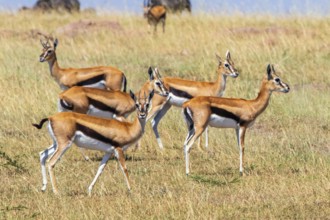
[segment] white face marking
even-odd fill
[[[211,127],[226,128],[237,128],[238,125],[236,121],[232,119],[219,116],[215,114],[211,114],[209,123],[208,123]]]
[[[79,131],[76,131],[74,140],[73,140],[75,144],[79,147],[94,150],[98,150],[100,151],[109,153],[113,151],[114,149],[114,147],[109,144],[107,144],[98,140],[85,135],[85,134]]]
[[[106,118],[114,118],[114,114],[111,112],[107,111],[103,111],[97,108],[92,105],[89,105],[89,109],[86,114],[99,117]]]
[[[189,100],[189,99],[176,96],[171,93],[170,92],[169,98],[170,96],[169,101],[169,103],[172,105],[179,107],[182,107],[183,103]]]

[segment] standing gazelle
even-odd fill
[[[184,102],[189,100],[194,97],[199,96],[223,96],[226,85],[226,80],[228,76],[235,78],[239,75],[235,67],[229,51],[226,51],[226,60],[223,61],[218,55],[216,55],[218,62],[217,72],[218,76],[216,82],[206,82],[194,81],[177,78],[167,77],[163,77],[163,81],[165,86],[169,92],[169,98],[163,97],[156,94],[153,100],[152,108],[149,114],[148,119],[154,117],[151,122],[153,130],[157,140],[159,148],[163,150],[163,146],[158,130],[158,125],[160,121],[165,115],[169,109],[173,106],[181,107]],[[206,146],[208,145],[207,130],[206,131]]]
[[[127,83],[126,78],[123,72],[114,67],[106,66],[101,66],[85,68],[60,68],[57,60],[56,53],[56,49],[58,44],[58,40],[56,39],[52,42],[52,46],[49,42],[50,38],[45,36],[47,41],[40,40],[43,47],[42,53],[40,56],[40,62],[44,62],[47,61],[49,65],[51,75],[57,82],[62,90],[65,90],[71,87],[76,86],[84,86],[98,88],[107,89],[115,91],[121,90],[122,86],[124,91],[126,91],[126,85]]]
[[[46,121],[49,121],[48,125],[49,133],[53,140],[53,144],[48,148],[40,153],[40,158],[43,184],[42,191],[45,191],[47,186],[46,161],[49,157],[48,168],[54,194],[58,193],[56,182],[53,170],[57,162],[70,146],[74,143],[79,147],[105,152],[95,177],[94,178],[88,189],[89,194],[91,194],[92,189],[98,178],[102,172],[107,162],[113,153],[117,159],[124,174],[128,190],[131,188],[127,169],[125,163],[125,158],[123,152],[131,145],[137,142],[143,135],[146,122],[146,118],[148,114],[149,105],[154,93],[153,90],[147,97],[145,93],[143,97],[139,96],[138,98],[130,91],[131,98],[134,100],[137,113],[137,116],[133,122],[123,122],[113,119],[105,119],[78,113],[70,112],[64,112],[58,113],[48,118],[42,119],[39,124],[32,124],[40,130]]]
[[[156,33],[158,23],[161,22],[162,24],[163,34],[165,31],[166,12],[166,10],[165,6],[161,5],[151,5],[150,1],[147,0],[148,2],[145,1],[143,11],[144,9],[144,17],[147,18],[149,28],[150,30],[152,24],[154,27],[154,33]]]
[[[267,108],[271,94],[275,91],[287,93],[290,89],[288,85],[282,81],[276,74],[273,66],[269,64],[267,68],[267,74],[262,81],[260,91],[256,99],[252,100],[213,97],[207,96],[202,96],[191,99],[183,104],[183,114],[189,130],[187,137],[184,144],[184,149],[186,165],[186,174],[189,175],[189,153],[192,146],[195,141],[203,132],[208,125],[220,128],[234,128],[236,132],[240,155],[240,166],[239,170],[241,175],[243,175],[244,143],[245,133],[247,129],[253,125],[257,117]]]
[[[111,118],[116,118],[120,120],[124,120],[127,116],[135,110],[135,102],[131,98],[129,94],[121,91],[112,91],[93,88],[75,86],[67,90],[62,92],[59,96],[61,111],[70,111],[92,115],[100,117]],[[153,89],[156,95],[157,94],[163,97],[168,97],[168,92],[164,86],[163,82],[157,68],[154,69],[150,66],[148,70],[149,79],[142,87],[139,92],[145,93],[149,94]]]

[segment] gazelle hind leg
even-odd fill
[[[51,181],[54,194],[58,194],[58,191],[55,176],[53,170],[57,162],[71,145],[72,145],[72,140],[68,141],[64,144],[62,144],[58,143],[58,147],[57,147],[55,152],[51,157],[49,160],[48,167],[48,169],[50,177],[50,181]]]
[[[125,162],[125,158],[123,153],[123,149],[119,147],[115,149],[115,156],[117,159],[120,165],[120,167],[125,177],[126,182],[129,192],[131,189],[130,182],[127,169]]]
[[[101,174],[103,172],[104,168],[106,165],[108,161],[113,153],[113,151],[109,152],[111,153],[106,153],[103,157],[96,174],[92,182],[88,188],[88,192],[89,196],[91,196],[91,192],[98,178]]]
[[[192,135],[191,134],[190,136],[190,131],[186,139],[184,146],[185,161],[186,165],[186,175],[189,175],[190,170],[189,155],[191,148],[194,143],[200,136],[203,132],[205,130],[201,127],[196,128],[195,126],[194,131],[196,132],[191,133]]]
[[[45,164],[48,158],[48,157],[53,155],[56,149],[56,142],[54,142],[50,147],[43,151],[42,151],[39,153],[41,166],[42,180],[42,186],[41,190],[44,192],[46,190],[47,184],[47,174]]]
[[[240,175],[243,176],[244,174],[244,169],[243,165],[244,161],[244,141],[245,137],[246,127],[240,126],[240,127],[236,129],[237,139],[239,149],[240,167],[239,166]]]

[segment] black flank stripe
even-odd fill
[[[172,87],[170,87],[169,90],[172,94],[176,96],[185,98],[190,99],[194,98],[193,97],[193,96],[186,92],[178,89],[176,89]]]
[[[89,103],[94,106],[94,107],[103,111],[112,112],[114,114],[118,114],[118,110],[117,112],[116,109],[115,109],[111,107],[110,107],[103,103],[94,99],[88,97]]]
[[[232,113],[224,109],[215,107],[211,107],[211,111],[212,113],[222,117],[229,118],[234,120],[238,123],[243,124],[246,122],[242,120],[239,117]]]
[[[78,81],[77,86],[84,86],[94,84],[105,79],[105,75],[103,74],[96,76],[92,78],[88,79],[84,81],[79,82]]]
[[[112,140],[104,136],[96,131],[85,126],[81,124],[77,123],[77,130],[81,131],[81,132],[87,136],[92,137],[90,138],[96,139],[104,143],[106,143],[116,147],[119,146],[120,146],[119,143]]]

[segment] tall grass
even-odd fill
[[[188,16],[168,15],[166,33],[154,35],[147,33],[146,22],[141,16],[96,14],[34,14],[30,13],[4,14],[0,15],[0,97],[1,114],[0,141],[0,219],[151,219],[236,219],[240,218],[263,219],[295,219],[330,218],[330,147],[329,143],[330,101],[330,22],[329,18],[321,18],[254,16],[247,17],[241,16],[221,17],[205,15]],[[210,129],[210,148],[204,151],[194,146],[191,153],[191,176],[186,177],[184,171],[183,144],[187,131],[178,108],[172,108],[160,123],[160,131],[166,148],[163,152],[159,150],[149,124],[142,140],[142,147],[135,152],[128,150],[126,154],[133,190],[127,194],[124,178],[115,161],[111,160],[94,188],[92,197],[87,196],[87,188],[96,172],[102,153],[88,152],[93,161],[86,162],[74,145],[55,167],[61,197],[53,196],[50,183],[45,193],[40,193],[41,177],[38,152],[51,145],[51,140],[46,130],[37,131],[30,124],[57,112],[57,96],[60,91],[59,87],[51,77],[47,64],[38,62],[41,47],[36,31],[51,33],[59,39],[57,55],[61,67],[85,67],[99,65],[113,65],[124,71],[128,79],[128,87],[136,92],[147,78],[147,69],[150,65],[158,66],[163,76],[174,76],[197,80],[211,81],[216,79],[216,53],[223,57],[227,49],[231,51],[233,60],[241,73],[238,79],[229,79],[225,97],[255,98],[268,63],[273,63],[284,81],[291,85],[292,91],[287,94],[274,94],[268,108],[246,135],[246,161],[245,165],[247,176],[239,177],[238,166],[239,162],[234,131],[230,129]],[[72,32],[59,31],[64,26],[81,20],[88,20],[98,24],[106,21],[119,24],[119,29],[111,25]]]

